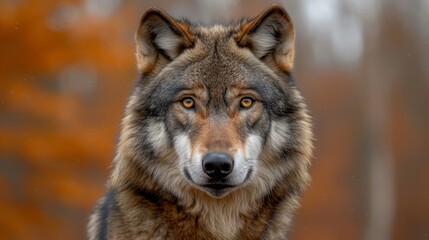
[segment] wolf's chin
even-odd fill
[[[230,193],[235,190],[236,187],[217,188],[212,188],[204,187],[201,189],[208,194],[210,196],[214,198],[222,198],[226,196]]]

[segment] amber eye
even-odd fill
[[[245,97],[241,99],[240,103],[240,107],[245,109],[249,108],[253,105],[254,101],[255,100],[249,97]]]
[[[194,107],[194,101],[193,99],[189,97],[186,97],[182,99],[181,102],[182,106],[185,108],[189,109]]]

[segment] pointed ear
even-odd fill
[[[254,55],[262,60],[270,67],[283,71],[288,71],[292,70],[294,61],[294,49],[295,31],[291,19],[285,9],[281,5],[274,4],[255,18],[243,24],[237,33],[234,37],[240,47],[245,47],[250,49]]]
[[[167,64],[173,60],[178,56],[186,49],[192,47],[195,41],[195,38],[189,30],[189,26],[185,23],[177,21],[160,9],[154,8],[149,8],[144,14],[141,19],[139,27],[135,37],[136,41],[136,53],[138,68],[143,73],[147,73],[154,72],[163,68]]]

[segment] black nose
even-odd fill
[[[233,168],[233,161],[232,157],[228,154],[224,152],[211,152],[204,156],[204,157],[202,161],[203,169],[204,171],[210,178],[218,180],[225,178],[232,172]]]

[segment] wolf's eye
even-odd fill
[[[185,108],[190,109],[194,107],[194,101],[193,99],[189,97],[186,97],[182,99],[181,102],[182,106]]]
[[[246,109],[252,107],[254,103],[254,99],[253,99],[249,97],[245,97],[241,99],[240,103],[240,107],[244,109]]]

